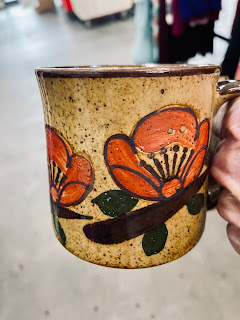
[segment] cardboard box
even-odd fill
[[[55,6],[53,0],[39,0],[39,6],[34,9],[39,13],[42,13],[47,11],[55,9]]]

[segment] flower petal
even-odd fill
[[[162,189],[162,194],[167,198],[168,198],[174,195],[181,187],[181,183],[178,179],[174,179],[170,181],[166,183],[165,183]]]
[[[69,206],[76,205],[83,201],[89,192],[90,190],[87,192],[86,188],[88,188],[85,185],[78,182],[71,182],[69,183],[64,185],[64,186],[61,190],[59,197],[59,205],[65,206],[65,207]]]
[[[50,193],[52,198],[54,202],[57,202],[58,201],[58,197],[59,197],[58,193],[55,187],[56,186],[51,186],[50,189]]]
[[[54,129],[49,126],[46,126],[46,130],[47,150],[48,158],[56,163],[63,172],[66,172],[68,163],[68,156],[72,154],[69,145],[63,139]]]
[[[139,198],[147,200],[156,201],[160,199],[159,191],[158,191],[156,187],[151,180],[147,178],[143,175],[140,175],[140,173],[130,169],[126,167],[122,167],[112,166],[111,168],[111,172],[110,172],[115,182],[120,188],[136,198]]]
[[[159,111],[151,113],[139,121],[134,131],[132,136],[136,147],[147,153],[156,152],[160,151],[162,148],[167,146],[173,143],[180,143],[188,147],[194,148],[195,144],[196,135],[197,129],[197,119],[192,109],[179,106],[170,106]]]
[[[67,170],[66,175],[67,177],[63,185],[64,185],[72,181],[76,181],[81,182],[87,185],[90,185],[93,178],[93,171],[90,162],[85,158],[79,155],[75,155],[70,158],[70,162],[69,167]]]
[[[189,165],[188,169],[185,174],[185,176],[183,179],[184,183],[184,187],[185,187],[194,180],[194,178],[198,176],[200,173],[202,169],[207,148],[205,147],[199,151],[198,152],[194,157],[190,164]]]
[[[210,127],[209,121],[210,120],[206,119],[202,121],[199,126],[199,136],[197,140],[196,141],[196,146],[195,151],[199,151],[203,147],[208,145],[209,133],[209,125]]]
[[[186,172],[189,172],[193,169],[189,169],[190,166],[192,166],[192,164],[196,155],[202,149],[206,149],[208,145],[209,133],[209,121],[208,119],[204,119],[200,124],[199,126],[198,133],[198,138],[196,141],[195,149],[191,152],[195,152],[193,153],[193,157],[191,157],[192,160],[187,162],[186,166],[179,172],[179,176],[180,176],[184,175],[186,178]],[[199,164],[198,164],[201,168],[203,164],[203,163]],[[204,161],[204,156],[202,159],[202,163]]]
[[[147,169],[140,165],[140,162],[128,137],[122,134],[118,134],[111,137],[106,141],[104,151],[105,161],[112,177],[117,185],[121,188],[137,197],[144,198],[154,198],[158,197],[158,190],[160,186],[160,179],[155,178]]]
[[[59,194],[59,203],[64,206],[76,205],[83,201],[87,195],[92,189],[94,177],[93,170],[89,161],[85,158],[79,155],[74,156],[70,157],[70,163],[71,167],[68,168],[66,174],[66,178],[61,186],[61,190]]]

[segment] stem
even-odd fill
[[[82,215],[64,207],[58,205],[51,200],[51,208],[52,214],[58,217],[58,218],[75,219],[86,219],[90,220],[94,218],[90,216],[88,216]]]
[[[151,230],[161,223],[165,222],[183,207],[198,191],[207,177],[208,171],[206,170],[200,177],[195,180],[188,186],[174,195],[174,196],[169,199],[164,199],[163,201],[155,203],[146,207],[130,212],[125,215],[116,218],[90,224],[86,225],[83,230],[87,238],[95,242],[103,244],[116,244],[134,238]]]

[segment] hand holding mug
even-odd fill
[[[214,133],[222,139],[218,147],[218,151],[213,160],[211,168],[211,173],[215,179],[224,189],[222,190],[218,199],[217,209],[221,217],[227,221],[228,221],[227,232],[228,237],[234,249],[240,254],[240,99],[229,102],[221,107],[213,122]]]

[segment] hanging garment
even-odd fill
[[[172,0],[172,6],[173,24],[169,26],[166,22],[166,5],[165,0],[160,0],[161,5],[159,15],[160,26],[159,43],[160,54],[159,55],[159,63],[168,63],[185,62],[190,58],[194,56],[198,53],[204,55],[209,52],[212,53],[213,51],[214,26],[214,22],[218,17],[219,11],[207,12],[204,14],[189,18],[190,19],[182,19],[180,12],[180,0]]]
[[[240,9],[240,0],[238,0],[237,9],[236,7],[236,12],[233,24],[232,31],[232,33],[237,19],[238,13]]]
[[[240,55],[240,5],[238,5],[238,7],[235,20],[231,38],[229,44],[224,60],[222,64],[222,74],[227,76],[231,79],[233,79],[238,66]]]
[[[189,26],[194,27],[198,25],[204,25],[210,22],[210,21],[214,21],[218,20],[219,16],[219,11],[213,11],[209,12],[196,16],[192,17],[188,19],[182,19],[181,14],[180,16],[179,0],[172,0],[172,10],[173,18],[172,33],[174,36],[178,36],[184,33],[184,29]]]
[[[172,0],[172,11],[173,19],[172,32],[173,36],[178,36],[184,33],[184,22],[180,14],[179,4],[179,0]]]
[[[182,19],[180,12],[180,0],[171,0],[171,6],[168,0],[166,8],[166,0],[138,0],[136,4],[135,19],[137,28],[136,32],[136,36],[133,54],[133,60],[135,64],[156,63],[168,63],[185,62],[190,58],[194,56],[198,53],[204,55],[209,52],[213,53],[214,22],[218,17],[219,11],[212,11],[186,19]],[[173,17],[173,24],[167,24],[166,19],[166,13],[168,16],[168,23]],[[216,1],[217,5],[221,5],[221,1]],[[209,0],[209,4],[214,2]],[[171,12],[168,11],[170,6]],[[204,0],[202,5],[206,2]],[[185,0],[185,4],[188,2]]]
[[[166,17],[165,19],[166,13],[166,5],[165,0],[158,0],[160,1],[159,16],[159,63],[169,63],[168,54],[168,46],[169,32],[169,28],[166,22]]]
[[[179,36],[173,36],[171,31],[171,27],[169,27],[168,32],[169,35],[168,40],[168,63],[182,62],[186,62],[189,58],[193,57],[198,53],[204,55],[209,52],[213,52],[214,25],[213,20],[205,25],[200,25],[193,27],[187,26],[183,34]]]
[[[214,11],[218,11],[221,10],[221,0],[179,0],[179,4],[180,14],[182,18],[183,19],[187,19],[193,17],[199,16],[199,15]]]
[[[135,10],[136,37],[135,40],[133,52],[133,60],[134,64],[154,63],[153,51],[152,27],[152,4],[151,0],[141,0],[136,3]]]
[[[159,0],[151,0],[152,2],[152,36],[153,54],[153,62],[157,62],[159,58],[159,48],[158,44],[159,32]]]

